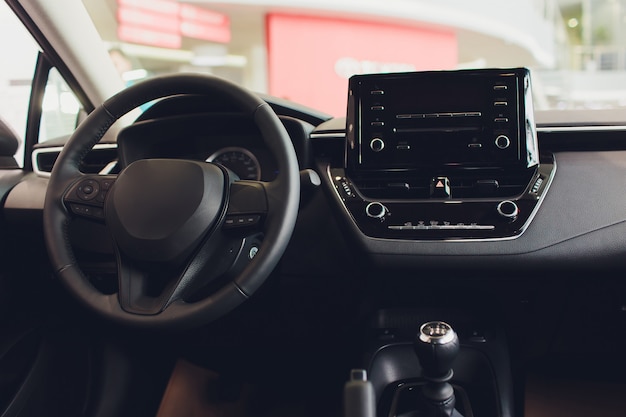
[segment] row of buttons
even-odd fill
[[[114,180],[113,178],[106,178],[98,181],[94,179],[88,179],[81,182],[78,186],[76,190],[76,194],[78,198],[84,201],[89,201],[94,200],[100,203],[104,202],[107,193],[110,189],[113,184]]]
[[[441,113],[422,113],[406,114],[402,114],[396,115],[396,119],[415,119],[438,118],[465,117],[478,117],[482,116],[482,112],[445,112]]]
[[[233,215],[231,216],[227,216],[224,222],[224,228],[232,228],[257,225],[260,220],[261,216],[259,215]]]
[[[392,225],[388,226],[388,230],[494,230],[496,226],[492,225],[480,225],[476,223],[464,224],[465,223],[452,224],[449,222],[443,222],[443,224],[439,224],[439,222],[435,221],[430,222],[430,224],[425,224],[422,220],[416,225],[414,225],[410,222],[408,222],[403,225]]]
[[[72,203],[70,206],[71,211],[75,214],[80,216],[96,218],[97,219],[104,219],[104,210],[103,208],[84,205],[80,204]]]
[[[509,87],[504,84],[497,84],[493,86],[494,93],[495,92],[499,95],[494,98],[493,104],[494,108],[498,109],[493,119],[495,123],[509,123],[509,118],[507,114],[501,113],[497,113],[508,107],[509,103],[509,98],[502,94],[508,93]]]
[[[90,178],[80,181],[68,194],[67,200],[70,211],[77,216],[86,217],[96,219],[104,219],[104,203],[108,192],[111,188],[116,178],[117,177],[102,177],[100,178]]]
[[[380,103],[375,103],[370,106],[370,110],[375,113],[381,113],[385,110],[385,106]],[[381,128],[385,127],[385,120],[380,120],[377,116],[374,120],[370,121],[370,126],[377,128]],[[370,95],[375,96],[381,96],[385,95],[385,91],[378,89],[374,89],[370,91]]]
[[[377,100],[369,106],[370,110],[375,113],[381,113],[385,110],[385,106]],[[383,128],[386,124],[384,120],[382,120],[378,117],[374,117],[369,123],[371,127],[376,128]],[[370,96],[381,96],[385,95],[385,90],[374,87],[370,91]]]
[[[246,216],[237,215],[235,216],[229,216],[225,219],[224,228],[230,228],[255,225],[260,221],[260,215],[244,215]],[[90,217],[100,219],[104,219],[104,209],[99,207],[95,207],[81,204],[71,203],[70,208],[73,213],[80,216]]]
[[[494,129],[498,129],[494,132],[495,138],[494,143],[498,149],[503,150],[508,149],[512,143],[510,139],[511,133],[511,127],[509,126],[510,118],[509,111],[514,111],[514,109],[509,109],[510,96],[509,86],[505,84],[493,84],[494,97],[493,100],[494,113],[493,115]]]

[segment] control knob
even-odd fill
[[[508,148],[511,144],[511,142],[508,136],[504,135],[498,135],[495,140],[495,144],[498,148],[503,150]]]
[[[377,137],[371,140],[370,145],[371,150],[375,152],[379,152],[383,150],[385,147],[385,143],[382,139]]]
[[[379,202],[371,202],[366,206],[365,211],[367,216],[371,218],[380,219],[382,219],[388,211],[386,207],[381,203]]]
[[[510,220],[515,220],[519,213],[519,208],[515,202],[508,200],[506,200],[501,202],[497,205],[496,209],[499,215],[506,218]]]

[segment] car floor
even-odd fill
[[[209,416],[237,417],[246,415],[249,392],[250,387],[246,386],[239,397],[234,401],[223,400],[219,398],[219,390],[220,379],[218,374],[202,368],[184,360],[179,360],[176,365],[166,389],[156,417],[173,417],[177,416],[184,417]]]
[[[320,414],[323,409],[323,399],[309,407],[299,398],[286,398],[278,391],[279,387],[265,386],[226,380],[215,372],[193,364],[185,360],[178,360],[165,392],[156,417],[289,417],[310,417],[322,415],[326,417],[340,417],[341,413],[336,404],[327,408],[324,413]],[[533,373],[527,376],[524,417],[586,417],[590,416],[607,417],[622,417],[626,409],[626,384],[561,378]]]
[[[623,417],[626,413],[626,384],[620,383],[558,378],[536,374],[532,374],[527,377],[525,407],[524,417],[586,417],[590,416],[599,417]]]
[[[298,385],[296,377],[283,392],[281,384],[270,383],[266,384],[243,382],[223,377],[213,371],[194,364],[186,360],[182,359],[177,362],[165,391],[156,417],[297,417],[340,417],[340,411],[336,400],[328,399],[323,394],[315,401],[315,394],[309,387],[303,386],[302,392],[294,394],[294,385]]]

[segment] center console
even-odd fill
[[[532,219],[553,177],[555,165],[551,155],[539,155],[533,112],[530,74],[526,68],[453,71],[442,71],[352,76],[349,83],[345,159],[343,167],[329,167],[328,174],[338,197],[360,231],[368,237],[397,240],[447,240],[512,239],[522,234]]]
[[[555,177],[556,162],[551,153],[540,153],[534,118],[530,72],[524,68],[357,75],[350,78],[346,124],[317,128],[318,164],[328,190],[346,222],[342,224],[364,251],[373,270],[376,300],[380,307],[372,321],[373,334],[364,364],[376,406],[356,407],[385,417],[476,416],[510,417],[514,414],[516,401],[505,326],[481,314],[471,315],[481,310],[468,295],[448,288],[467,279],[500,277],[500,267],[510,274],[514,262],[524,262],[519,253],[529,253],[543,241],[532,238],[545,229],[545,216],[539,216],[531,226]],[[449,361],[442,361],[441,339],[454,333],[455,358],[451,371]],[[430,325],[426,348],[414,338]],[[427,283],[442,283],[431,287],[414,285],[413,275]],[[352,380],[353,386],[363,386],[363,371]],[[412,286],[395,288],[394,282],[409,282]],[[323,143],[326,127],[332,140]],[[331,155],[343,154],[342,161]],[[335,152],[325,151],[335,144]],[[340,153],[339,143],[346,145]]]

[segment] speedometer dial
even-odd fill
[[[206,161],[220,164],[231,170],[243,180],[260,180],[261,176],[261,170],[259,162],[252,152],[244,148],[238,147],[227,147],[217,151],[208,157]]]

